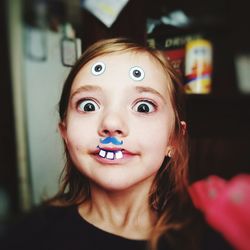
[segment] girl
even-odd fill
[[[67,161],[62,176],[61,190],[49,203],[30,215],[30,219],[26,219],[23,225],[24,230],[16,232],[17,237],[11,249],[18,245],[19,249],[76,249],[191,249],[200,248],[196,230],[197,225],[191,215],[193,210],[187,194],[187,169],[188,158],[186,128],[183,115],[181,86],[169,62],[158,52],[134,43],[126,39],[119,38],[100,41],[88,48],[72,69],[64,85],[59,105],[60,122],[59,127],[64,142]]]
[[[92,224],[108,232],[130,239],[144,240],[150,237],[152,229],[165,231],[165,221],[170,213],[178,207],[178,203],[182,204],[185,198],[187,163],[188,158],[184,123],[180,103],[180,85],[170,65],[158,52],[143,48],[125,39],[115,39],[99,42],[88,49],[74,67],[65,83],[59,106],[60,119],[60,128],[66,147],[67,162],[63,187],[58,197],[67,203],[78,204],[78,212],[86,220]],[[100,140],[111,137],[119,141],[122,145],[106,144]],[[177,204],[173,201],[178,194]],[[115,157],[120,153],[122,157]]]

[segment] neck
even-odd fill
[[[85,202],[79,206],[79,213],[83,218],[92,224],[108,232],[122,236],[126,238],[137,239],[147,239],[154,224],[156,216],[148,204],[149,187],[142,186],[136,189],[130,188],[129,190],[115,191],[107,191],[91,183],[91,199]]]

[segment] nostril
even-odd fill
[[[109,132],[106,128],[104,131],[103,129],[103,133],[106,135],[110,133]]]
[[[113,130],[104,129],[102,132],[103,135],[108,136],[112,136],[119,135],[123,134],[122,130],[117,130],[111,131]]]

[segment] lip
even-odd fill
[[[97,149],[92,152],[91,151],[91,156],[98,162],[104,164],[112,165],[123,164],[128,161],[132,159],[133,157],[138,156],[138,154],[131,152],[123,148],[117,147],[99,147],[98,145]],[[109,152],[112,152],[114,157],[110,157],[113,159],[108,159],[106,154]],[[100,156],[99,154],[101,150],[105,151],[106,152],[105,156]],[[116,158],[114,155],[117,153],[118,155],[122,154],[122,155],[121,159],[120,157]],[[123,153],[120,153],[121,152]]]

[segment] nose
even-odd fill
[[[123,138],[127,136],[128,134],[128,127],[126,119],[125,114],[121,112],[106,112],[108,113],[104,114],[100,123],[99,131],[98,132],[101,137],[114,136],[119,138]]]

